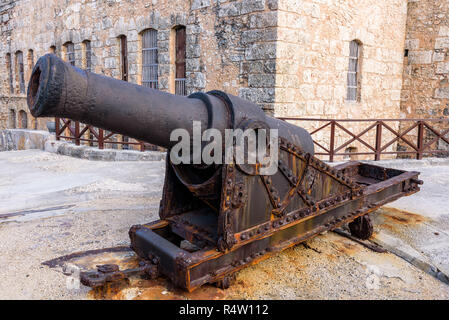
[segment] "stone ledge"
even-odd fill
[[[8,129],[0,131],[0,151],[22,150],[31,149],[39,149],[44,150],[45,146],[45,142],[51,140],[55,140],[55,137],[48,132],[44,131],[21,129]]]
[[[165,153],[157,151],[148,151],[140,152],[142,151],[125,150],[105,149],[101,149],[85,146],[77,146],[67,142],[50,140],[45,142],[45,151],[74,157],[83,159],[105,161],[160,161],[165,159]]]
[[[77,146],[69,142],[55,140],[55,136],[45,131],[41,131],[21,129],[9,129],[0,131],[0,151],[20,150],[33,149],[38,149],[53,153],[84,159],[106,161],[158,161],[165,160],[165,153],[157,151],[147,151],[143,152],[131,150],[99,149],[86,146]]]
[[[362,160],[361,162],[387,167],[398,168],[412,168],[417,167],[440,166],[449,166],[449,158],[444,158],[431,157],[427,158],[423,158],[422,160],[412,159],[400,159],[382,160],[378,161],[370,160]]]
[[[354,160],[354,161],[376,165],[385,167],[389,168],[400,169],[414,168],[436,166],[449,166],[449,157],[443,158],[430,157],[428,158],[423,158],[422,160],[412,159],[392,159],[375,161],[373,160]],[[331,163],[325,160],[323,160],[327,163],[332,166],[338,165],[347,162],[351,160],[340,161],[336,161]]]

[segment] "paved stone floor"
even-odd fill
[[[225,298],[286,299],[449,299],[449,286],[443,282],[448,272],[449,209],[445,202],[449,193],[449,166],[420,166],[414,169],[401,162],[390,165],[423,172],[421,177],[425,182],[420,193],[397,201],[378,212],[375,240],[394,253],[376,253],[348,239],[331,232],[318,236],[304,244],[296,246],[239,272],[234,286],[224,291],[211,286],[205,286],[189,294],[179,290],[163,279],[153,281],[138,279],[106,289],[93,291],[85,287],[76,288],[60,267],[52,268],[45,266],[42,262],[79,251],[128,245],[128,230],[131,225],[156,220],[163,182],[164,162],[107,162],[78,159],[35,150],[0,152],[0,299],[39,299],[221,299]],[[74,264],[88,268],[100,263],[115,261],[129,265],[135,263],[133,255],[127,252],[94,255],[80,259],[72,259]]]

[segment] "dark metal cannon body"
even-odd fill
[[[31,113],[36,117],[51,116],[69,118],[148,142],[168,149],[164,187],[159,210],[160,220],[130,227],[131,247],[142,260],[140,269],[118,270],[112,266],[104,266],[98,270],[82,274],[82,283],[94,287],[138,273],[145,273],[153,278],[162,273],[179,286],[190,291],[206,283],[217,283],[224,287],[228,286],[235,272],[268,257],[274,253],[306,240],[316,235],[349,223],[351,234],[364,240],[372,235],[373,227],[368,214],[388,202],[419,191],[418,172],[408,172],[355,162],[350,162],[332,167],[315,157],[312,138],[305,129],[268,116],[256,105],[241,98],[218,91],[195,94],[189,97],[178,96],[77,69],[50,54],[40,58],[33,70],[29,84],[27,100]],[[184,164],[173,165],[169,152],[176,142],[169,139],[173,130],[181,128],[192,134],[192,121],[200,121],[203,128],[215,128],[224,134],[226,129],[253,128],[278,129],[279,137],[277,171],[271,175],[261,175],[257,164],[245,165],[230,163],[206,165]]]

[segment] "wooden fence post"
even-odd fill
[[[78,147],[80,144],[80,124],[77,120],[75,123],[75,143]]]
[[[104,147],[104,133],[103,129],[99,129],[98,134],[99,138],[98,139],[98,145],[99,149],[103,149]]]
[[[335,120],[332,120],[331,123],[330,141],[329,156],[329,161],[332,162],[334,161],[334,154],[335,136]]]
[[[381,157],[381,152],[382,134],[382,121],[377,121],[376,130],[376,136],[375,157],[375,161],[379,161]]]
[[[56,140],[60,140],[60,122],[58,117],[55,117],[55,130]]]
[[[420,160],[422,159],[423,153],[423,148],[424,128],[424,124],[422,120],[418,121],[418,128],[417,145],[418,149],[417,154],[417,159]]]

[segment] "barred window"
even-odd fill
[[[7,71],[9,75],[9,87],[10,93],[14,93],[13,73],[12,68],[11,53],[7,53],[6,56],[6,63]]]
[[[119,35],[120,47],[120,57],[121,75],[121,79],[124,81],[128,81],[128,55],[127,42],[127,38],[125,35],[121,35],[120,37]]]
[[[349,63],[347,78],[347,101],[358,101],[360,96],[360,58],[361,44],[358,40],[354,40],[350,42]]]
[[[156,89],[158,88],[158,59],[157,36],[157,31],[153,29],[147,29],[142,34],[142,85],[145,86]]]
[[[16,57],[16,78],[18,81],[19,92],[21,93],[25,93],[24,71],[23,56],[23,55],[22,51],[17,51],[15,55]]]
[[[176,49],[175,56],[175,94],[182,95],[187,95],[186,88],[186,26],[180,26],[175,29],[175,51]]]
[[[64,44],[65,50],[65,60],[71,64],[71,65],[75,66],[75,58],[74,45],[72,42],[68,42]]]
[[[92,58],[91,47],[91,43],[89,40],[85,40],[84,42],[83,40],[84,52],[85,71],[91,72],[92,68]]]

